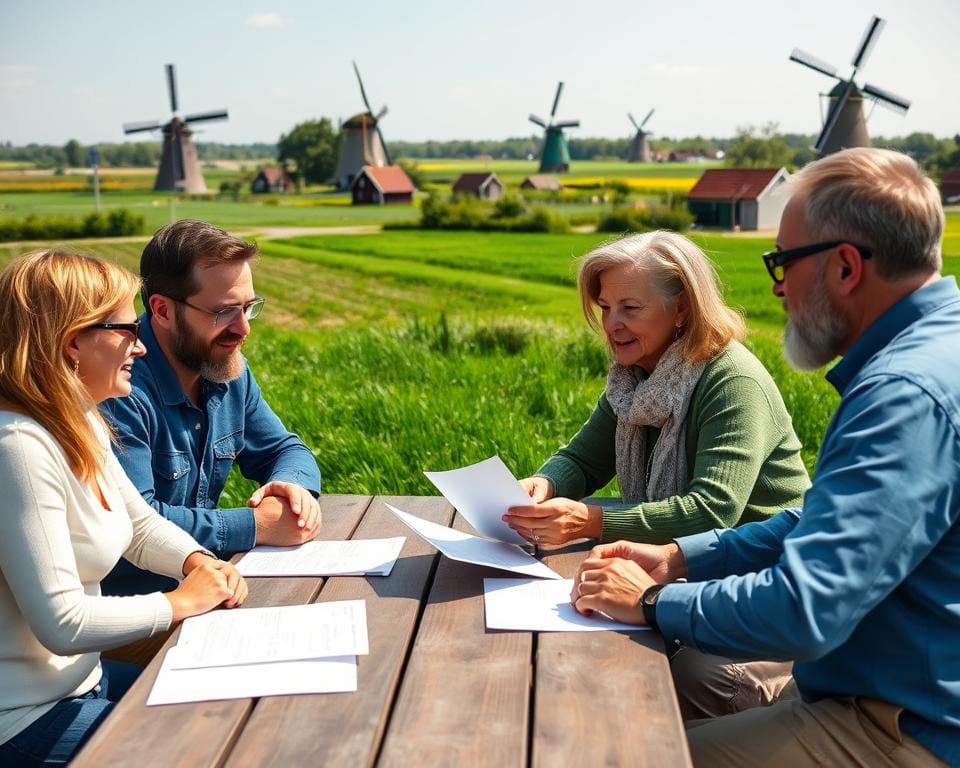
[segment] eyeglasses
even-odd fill
[[[185,300],[169,297],[174,301],[215,317],[215,325],[228,326],[237,320],[241,315],[248,321],[256,318],[261,314],[265,299],[261,297],[256,297],[246,304],[230,306],[219,310],[211,310],[197,306]]]
[[[139,336],[141,324],[139,320],[128,323],[115,323],[107,322],[91,324],[86,328],[95,329],[117,330],[130,333],[133,336],[134,344],[139,340]]]
[[[839,240],[808,245],[786,250],[774,250],[761,255],[770,276],[775,283],[783,282],[785,275],[785,265],[792,261],[829,250],[843,244],[849,244],[858,250],[862,258],[867,259],[872,257],[872,250],[868,247],[856,244],[846,240]]]

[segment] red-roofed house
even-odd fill
[[[941,197],[944,204],[960,203],[960,166],[956,166],[946,171],[943,175],[940,186]]]
[[[496,200],[502,196],[504,191],[504,185],[494,172],[472,172],[461,174],[454,184],[452,190],[454,195],[461,194],[472,195],[483,199]]]
[[[292,180],[285,170],[279,167],[269,166],[260,170],[260,171],[251,184],[251,192],[255,194],[270,193],[286,193],[292,191],[294,185]]]
[[[706,170],[687,196],[688,206],[699,226],[749,230],[777,228],[788,196],[782,186],[790,174],[783,168],[725,168]]]
[[[352,200],[353,204],[374,204],[411,203],[415,187],[410,179],[400,166],[385,166],[381,167],[363,166],[351,185]]]

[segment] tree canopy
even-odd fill
[[[300,181],[307,183],[322,183],[328,181],[335,172],[339,142],[339,135],[328,118],[322,118],[318,120],[308,120],[298,124],[288,133],[281,135],[277,149],[277,156],[280,164],[294,163]]]

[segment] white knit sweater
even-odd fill
[[[160,593],[131,597],[102,597],[99,583],[123,555],[142,568],[181,579],[183,562],[190,553],[202,549],[187,533],[157,514],[140,496],[113,455],[102,427],[97,427],[105,453],[105,469],[99,483],[109,510],[104,508],[89,487],[75,477],[59,444],[39,423],[25,416],[0,409],[0,743],[4,743],[65,698],[81,695],[91,690],[101,679],[99,651],[147,637],[169,627],[172,616],[169,601]]]

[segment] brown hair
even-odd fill
[[[742,316],[723,302],[714,268],[701,249],[686,237],[669,231],[660,230],[642,234],[633,234],[601,245],[582,258],[579,265],[578,284],[583,311],[589,325],[599,332],[602,328],[596,312],[600,289],[600,274],[614,266],[628,265],[636,269],[639,276],[649,279],[664,303],[675,302],[680,295],[686,295],[689,307],[683,333],[682,355],[690,362],[709,360],[725,348],[731,340],[741,340],[745,334],[745,325]]]
[[[102,466],[104,459],[102,445],[98,440],[88,416],[101,419],[65,351],[75,335],[93,323],[101,322],[133,299],[140,285],[136,276],[121,267],[88,256],[56,251],[37,251],[25,255],[10,263],[0,274],[0,396],[16,410],[34,419],[53,435],[66,454],[72,471],[83,480],[90,480]]]

